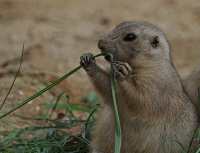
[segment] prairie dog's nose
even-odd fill
[[[105,48],[106,41],[102,39],[101,38],[98,42],[98,48],[102,50],[106,49]]]

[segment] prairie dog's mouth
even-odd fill
[[[106,61],[111,62],[111,56],[109,55],[105,55],[104,57]]]
[[[115,58],[115,53],[114,55],[115,51],[112,49],[100,49],[100,50],[104,55],[104,59],[109,62],[113,61],[112,60],[112,58]]]

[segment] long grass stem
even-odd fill
[[[36,98],[40,96],[45,93],[45,92],[49,90],[60,83],[61,82],[76,72],[83,66],[79,65],[69,72],[65,74],[61,77],[51,82],[51,83],[41,90],[37,92],[23,101],[17,106],[4,114],[0,116],[0,120],[1,119],[9,115],[25,105],[26,104],[30,102]],[[97,54],[95,57],[95,58],[101,56],[105,54],[100,53],[102,54]]]
[[[117,82],[115,76],[113,65],[112,62],[113,64],[113,59],[112,55],[110,55],[111,57],[111,72],[112,70],[111,79],[111,89],[112,95],[113,105],[115,117],[115,142],[114,153],[119,153],[121,152],[122,136],[121,127],[119,113],[117,105],[117,93],[116,91],[117,87],[116,89]]]

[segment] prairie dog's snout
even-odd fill
[[[103,39],[100,39],[98,42],[98,47],[101,51],[103,53],[108,53],[113,54],[113,50],[111,46],[109,46],[110,44],[107,40]],[[109,63],[111,61],[111,57],[109,55],[105,55],[104,59],[105,57],[105,61],[106,59]]]

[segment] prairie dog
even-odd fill
[[[118,83],[117,91],[118,97],[118,104],[122,129],[122,146],[121,153],[179,153],[183,151],[181,145],[186,151],[188,147],[194,132],[197,126],[197,113],[193,105],[184,90],[181,81],[172,61],[170,51],[170,46],[164,33],[157,27],[149,23],[143,22],[123,22],[116,27],[97,43],[102,52],[112,54],[115,62],[113,63]],[[100,68],[96,63],[93,55],[89,53],[82,56],[80,62],[86,71],[96,89],[102,96],[104,102],[98,113],[96,126],[93,133],[91,148],[91,153],[114,153],[114,127],[115,127],[113,110],[112,109],[112,103],[110,83],[110,70],[106,71]],[[109,57],[106,57],[106,60],[110,61]]]

